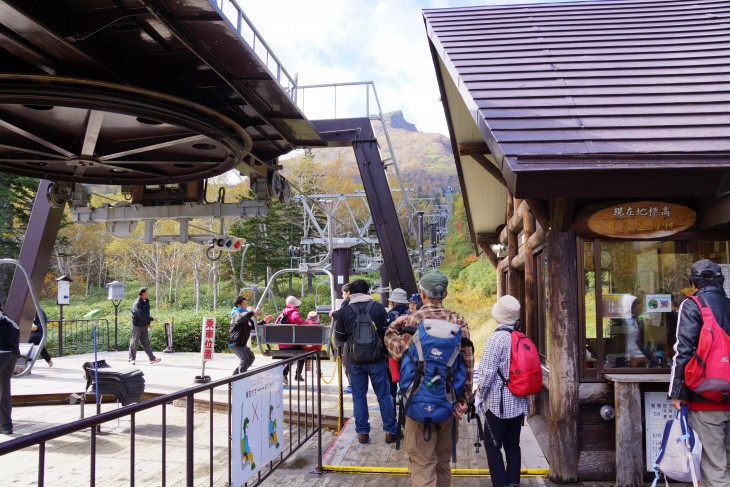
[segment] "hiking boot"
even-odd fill
[[[289,384],[289,382],[287,376],[283,376],[283,385],[288,386]]]
[[[306,380],[301,376],[303,375],[298,375],[295,378],[297,381],[302,382]]]
[[[161,358],[154,358],[149,361],[150,364],[154,364],[160,362],[161,360]]]
[[[400,434],[396,433],[390,433],[386,432],[385,435],[385,443],[390,444],[396,442],[397,439],[402,439],[403,437],[402,431]]]
[[[10,426],[4,426],[0,428],[0,434],[13,434],[13,430],[12,425],[8,425]]]
[[[369,434],[359,434],[358,433],[357,438],[360,444],[365,444],[369,443]]]

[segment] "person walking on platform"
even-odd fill
[[[703,446],[700,467],[702,487],[730,487],[730,402],[715,402],[689,389],[685,381],[685,370],[688,363],[694,355],[699,343],[701,331],[705,322],[699,305],[693,298],[687,297],[680,306],[676,332],[675,352],[670,383],[669,397],[674,408],[679,411],[682,404],[687,404],[689,412],[689,425],[697,434]],[[693,264],[689,278],[693,291],[693,296],[707,307],[720,327],[726,334],[730,334],[730,301],[723,290],[724,278],[721,267],[710,259],[703,259]]]
[[[151,316],[149,299],[148,298],[148,291],[146,287],[142,287],[139,291],[137,300],[134,303],[132,309],[132,333],[129,350],[129,363],[134,366],[136,362],[137,344],[138,340],[148,356],[150,365],[160,362],[161,358],[156,358],[150,346],[149,329],[152,322],[158,319]]]
[[[18,325],[4,313],[2,306],[0,306],[0,434],[13,434],[11,391],[11,380],[17,359],[20,355],[19,344],[20,334]]]
[[[233,375],[235,375],[246,372],[255,360],[255,354],[247,344],[255,324],[255,320],[254,316],[261,316],[261,310],[248,311],[246,298],[242,296],[238,296],[234,302],[234,306],[231,312],[231,317],[229,331],[229,347],[240,360],[239,366],[234,370]],[[271,318],[269,315],[269,322]]]
[[[472,396],[474,359],[472,347],[462,347],[463,356],[466,368],[466,377],[463,395],[458,400],[455,406],[452,418],[436,425],[429,425],[431,432],[430,441],[424,438],[425,425],[406,416],[405,439],[406,449],[409,459],[409,472],[414,486],[445,487],[451,485],[451,474],[450,463],[454,441],[458,441],[458,436],[454,439],[452,429],[461,416],[466,411]],[[398,360],[402,360],[403,355],[409,348],[413,340],[413,335],[403,332],[405,327],[417,328],[420,322],[427,319],[442,320],[461,326],[462,339],[470,339],[468,324],[461,315],[443,307],[443,300],[447,297],[448,277],[438,270],[432,270],[423,275],[418,284],[419,296],[423,304],[419,310],[411,314],[398,317],[388,328],[385,335],[385,343],[391,355]]]
[[[484,440],[490,476],[494,487],[511,487],[520,485],[521,452],[520,445],[520,433],[524,418],[528,412],[528,397],[518,397],[513,395],[500,376],[509,378],[511,351],[511,333],[503,333],[493,332],[487,340],[480,361],[478,386],[475,401],[478,412],[484,416],[485,420]],[[499,326],[515,329],[519,326],[520,303],[513,296],[505,295],[498,299],[492,309],[492,315]],[[502,455],[503,447],[506,466]]]
[[[388,312],[388,325],[399,317],[410,313],[409,308],[408,294],[402,288],[396,288],[390,293],[389,300],[389,304],[391,308]],[[388,360],[389,368],[388,367],[390,383],[389,381],[391,395],[396,402],[398,386],[398,361],[389,356]]]
[[[44,331],[43,326],[39,317],[38,313],[36,313],[31,328],[31,333],[29,339],[29,343],[39,345],[42,339]],[[45,345],[40,352],[41,356],[47,363],[48,367],[53,367],[53,361]],[[40,309],[43,318],[43,322],[47,324],[47,317],[43,309]]]
[[[373,300],[369,293],[369,286],[364,280],[358,279],[349,284],[349,304],[338,311],[335,327],[336,338],[350,347],[350,371],[355,424],[358,441],[362,444],[369,443],[370,424],[367,400],[368,378],[377,397],[385,435],[385,443],[393,443],[396,439],[398,429],[395,416],[395,405],[390,394],[388,372],[387,356],[383,343],[383,338],[387,325],[387,313],[383,305]],[[375,339],[364,343],[355,343],[355,337],[364,337],[374,324],[377,335],[367,335]]]

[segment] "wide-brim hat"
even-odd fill
[[[302,304],[300,300],[293,296],[288,296],[286,299],[286,304],[287,306],[291,305],[297,307],[301,305]]]
[[[400,288],[396,288],[390,293],[389,300],[394,303],[405,304],[409,303],[408,302],[408,296],[406,291]]]

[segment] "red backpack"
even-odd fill
[[[520,332],[508,327],[500,327],[495,331],[506,331],[511,333],[510,366],[509,376],[506,380],[498,370],[499,375],[503,382],[509,389],[513,395],[520,397],[529,396],[537,393],[541,390],[542,382],[542,368],[540,359],[537,348],[534,344],[527,336]]]
[[[703,322],[700,333],[697,347],[685,368],[685,382],[688,388],[706,398],[716,402],[727,402],[730,394],[730,338],[717,321],[711,309],[697,296],[686,297],[697,303],[701,311]]]

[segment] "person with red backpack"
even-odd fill
[[[475,404],[478,412],[484,416],[485,422],[484,441],[491,480],[494,487],[510,487],[519,485],[521,464],[520,431],[528,411],[527,396],[518,396],[513,393],[511,387],[506,386],[509,381],[515,379],[510,374],[512,347],[512,331],[519,327],[520,302],[512,296],[506,295],[499,298],[492,309],[492,314],[499,327],[488,337],[480,360],[477,389]],[[502,455],[502,447],[505,453],[506,467]]]
[[[680,410],[682,404],[687,404],[689,411],[689,426],[695,430],[703,446],[700,468],[703,487],[726,487],[730,485],[730,398],[727,390],[707,390],[701,376],[706,373],[713,376],[718,383],[728,379],[728,356],[721,357],[714,363],[708,362],[704,350],[708,349],[706,340],[700,336],[712,329],[711,336],[716,346],[722,345],[723,341],[727,342],[730,331],[730,302],[723,289],[724,278],[720,266],[707,258],[693,263],[689,279],[694,292],[684,300],[680,306],[677,325],[674,362],[670,382],[669,397],[675,410]],[[698,368],[697,361],[703,366]]]

